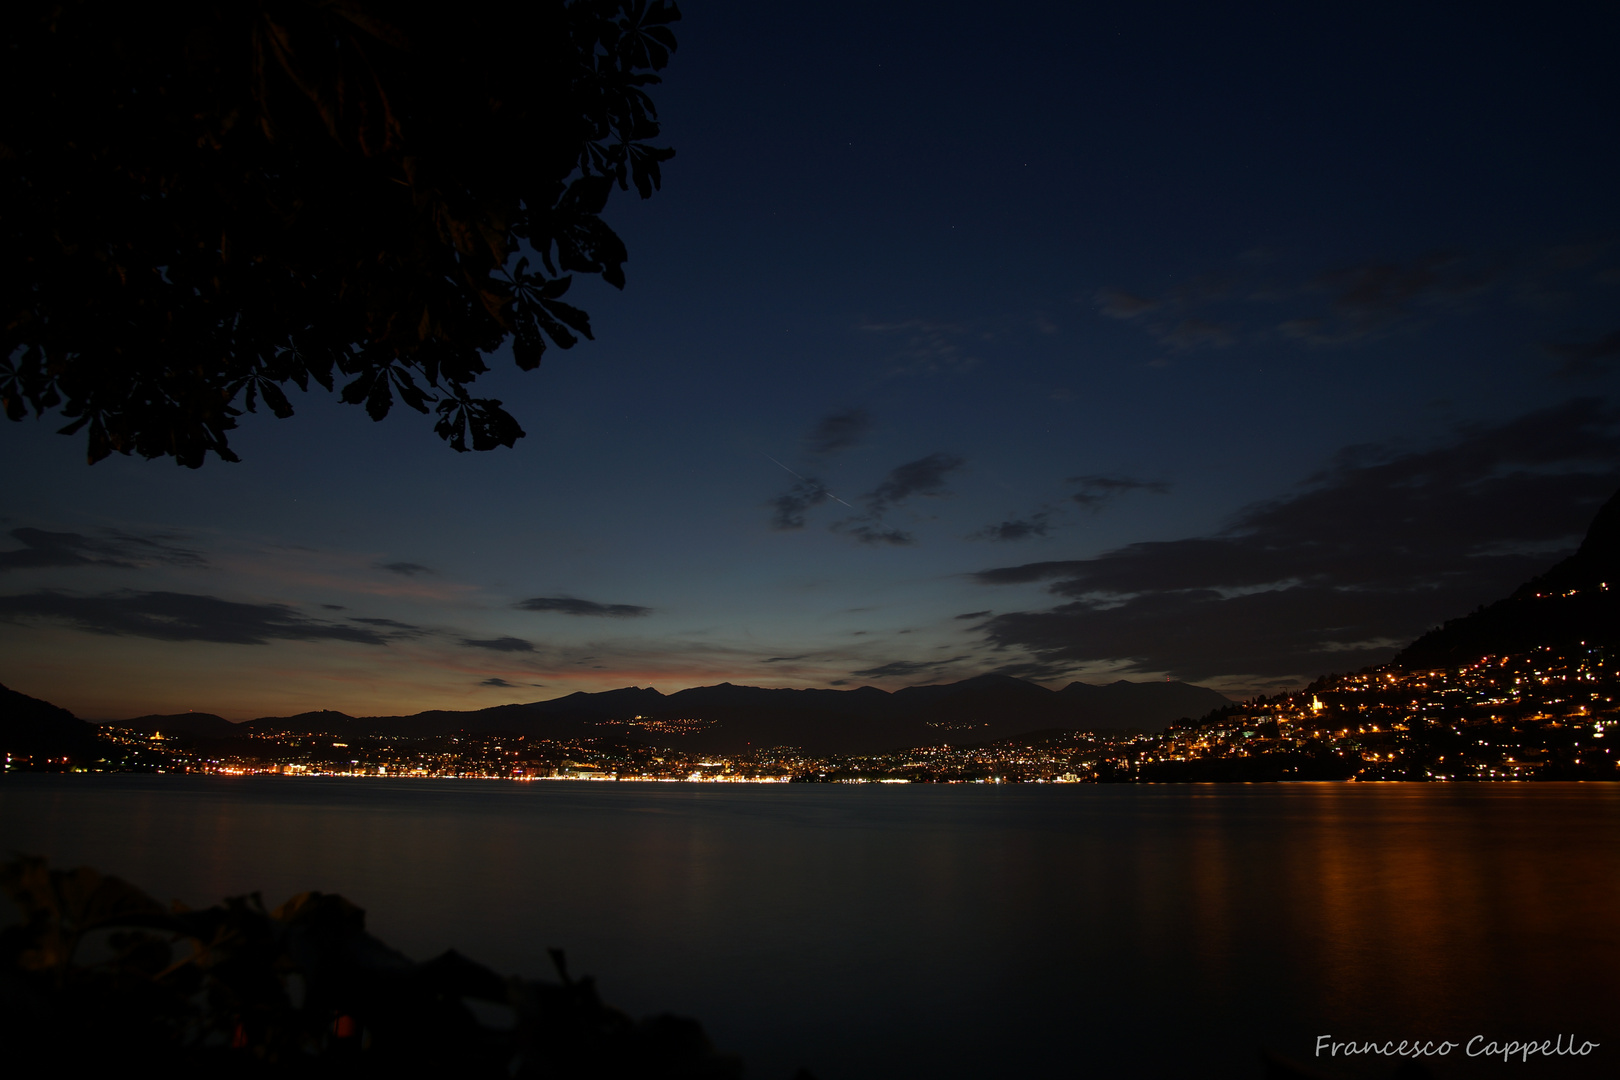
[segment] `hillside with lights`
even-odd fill
[[[1598,513],[1578,551],[1506,598],[1437,628],[1415,641],[1388,665],[1321,679],[1307,689],[1217,710],[1197,722],[1174,725],[1162,736],[1140,742],[1099,765],[1099,778],[1121,780],[1231,780],[1344,779],[1372,780],[1620,780],[1617,658],[1620,654],[1620,495],[1614,496]]]

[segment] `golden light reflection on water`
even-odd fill
[[[669,786],[270,781],[0,786],[0,842],[124,874],[159,895],[198,902],[259,888],[272,903],[306,887],[342,892],[367,906],[380,936],[419,957],[453,946],[500,969],[546,974],[548,946],[567,947],[576,970],[595,973],[611,999],[639,1012],[671,1008],[698,1015],[767,1076],[807,1063],[819,1076],[873,1076],[930,1069],[938,1076],[1045,1074],[1083,1047],[1096,1068],[1152,1065],[1139,1075],[1253,1076],[1260,1046],[1305,1060],[1317,1033],[1363,1039],[1578,1034],[1619,1042],[1620,789],[1593,785],[1305,785],[1017,788],[700,790]],[[1471,1075],[1452,1060],[1443,1075]]]
[[[1277,964],[1307,997],[1303,1013],[1340,1026],[1341,1035],[1459,1034],[1495,1024],[1521,1033],[1612,1023],[1620,956],[1612,905],[1620,896],[1620,860],[1616,860],[1616,792],[1589,789],[1564,793],[1527,787],[1418,788],[1406,786],[1301,785],[1278,792],[1274,873],[1249,867],[1272,887],[1244,891],[1264,896],[1276,932],[1260,935],[1259,948],[1278,952]],[[1201,905],[1224,911],[1215,877],[1196,875]]]

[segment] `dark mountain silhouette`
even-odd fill
[[[753,747],[796,746],[813,753],[857,753],[934,743],[972,743],[1039,730],[1156,730],[1178,719],[1201,715],[1231,702],[1214,690],[1178,683],[1135,683],[1120,681],[1103,687],[1074,682],[1058,692],[1006,675],[986,675],[951,684],[911,687],[891,693],[869,686],[851,690],[761,688],[724,683],[663,694],[653,688],[627,687],[595,694],[581,692],[541,702],[505,705],[469,712],[435,710],[407,716],[353,717],[332,711],[256,719],[243,726],[250,731],[308,731],[338,736],[368,734],[426,736],[465,731],[506,731],[546,738],[613,737],[703,752],[738,753]]]
[[[1436,668],[1463,665],[1483,656],[1519,653],[1543,646],[1561,648],[1585,644],[1620,644],[1620,496],[1618,492],[1599,510],[1577,552],[1514,591],[1510,596],[1461,618],[1452,620],[1418,638],[1391,662],[1399,668]]]
[[[523,708],[537,707],[551,713],[607,716],[648,712],[661,706],[667,699],[654,688],[626,687],[614,690],[596,693],[578,692]]]
[[[35,759],[63,757],[77,758],[92,755],[95,745],[94,728],[67,710],[0,685],[0,756],[23,756]]]
[[[298,730],[315,731],[330,730],[334,732],[353,729],[348,726],[355,722],[356,718],[335,710],[307,711],[288,717],[274,717],[260,718],[247,722],[244,726],[251,730]]]
[[[131,719],[109,722],[117,726],[145,733],[175,734],[206,739],[221,739],[243,734],[241,726],[212,713],[189,712],[178,714],[152,714]]]
[[[927,717],[937,721],[955,718],[968,721],[982,713],[1020,707],[1038,712],[1052,708],[1052,693],[1035,684],[1009,676],[989,674],[950,684],[907,687],[892,693],[893,707],[904,715]]]
[[[1106,728],[1142,726],[1136,718],[1145,714],[1165,717],[1200,716],[1211,707],[1210,702],[1219,695],[1207,688],[1177,681],[1136,683],[1120,680],[1110,684],[1102,685],[1073,682],[1058,692],[1058,696],[1072,703],[1072,707],[1085,713],[1097,727]]]

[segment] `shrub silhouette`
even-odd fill
[[[24,856],[0,866],[0,886],[19,906],[24,920],[0,933],[0,1033],[8,1062],[23,1075],[113,1073],[138,1068],[168,1076],[418,1076],[730,1080],[742,1074],[738,1059],[717,1054],[696,1021],[667,1015],[636,1021],[602,1002],[590,978],[571,979],[561,952],[553,951],[559,982],[506,977],[452,951],[424,963],[413,962],[364,931],[364,911],[340,896],[309,891],[267,911],[257,894],[231,898],[204,910],[165,907],[131,885],[91,869],[53,870],[43,858]]]

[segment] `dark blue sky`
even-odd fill
[[[488,383],[530,432],[515,450],[455,456],[409,411],[373,425],[360,410],[308,394],[291,421],[251,416],[234,443],[246,461],[190,472],[163,461],[111,460],[87,469],[81,444],[42,422],[0,426],[8,473],[0,588],[0,681],[95,717],[196,708],[238,717],[329,706],[360,714],[483,705],[633,684],[906,685],[1004,669],[1052,683],[1175,676],[1244,694],[1378,661],[1432,623],[1495,597],[1572,547],[1597,504],[1620,484],[1620,232],[1615,15],[1592,3],[1516,10],[1412,5],[1122,5],[809,5],[685,4],[678,56],[654,96],[677,154],[651,202],[619,195],[607,214],[630,248],[629,288],[575,287],[598,337],[523,376],[501,356]]]

